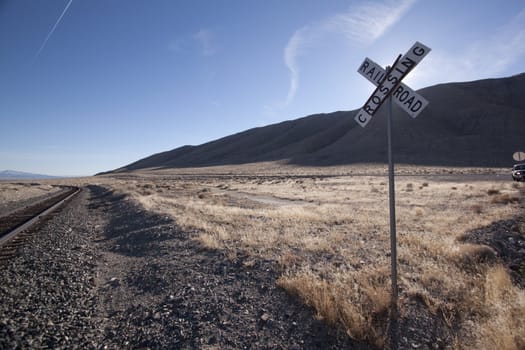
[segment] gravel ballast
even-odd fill
[[[100,336],[97,331],[97,304],[96,289],[94,277],[97,263],[97,255],[93,241],[95,233],[94,217],[87,211],[85,205],[88,194],[84,190],[62,209],[37,228],[16,257],[1,266],[0,285],[0,349],[19,348],[53,348],[57,349],[92,348],[97,346]]]

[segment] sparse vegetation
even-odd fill
[[[332,274],[330,280],[324,279],[310,269],[283,276],[278,280],[278,284],[289,292],[301,298],[306,304],[315,308],[318,318],[322,319],[335,326],[343,326],[349,335],[357,339],[365,340],[379,347],[385,346],[387,320],[390,301],[389,287],[387,282],[389,278],[388,271],[384,269],[378,270],[366,270],[353,274]]]
[[[514,196],[507,193],[503,194],[500,194],[496,196],[495,196],[491,199],[491,203],[500,204],[518,203],[521,200],[516,196]]]
[[[497,189],[492,188],[488,190],[487,189],[487,194],[490,195],[495,195],[500,193],[501,192]]]
[[[20,201],[35,197],[52,193],[60,189],[52,186],[50,181],[44,180],[40,183],[20,182],[13,183],[13,182],[0,182],[0,204]]]
[[[353,337],[381,346],[385,343],[390,285],[388,275],[389,271],[388,200],[384,176],[342,176],[323,178],[312,176],[303,178],[250,176],[222,178],[169,177],[165,172],[158,180],[153,176],[111,181],[114,188],[125,193],[148,209],[172,216],[181,227],[208,248],[223,250],[233,257],[239,252],[251,256],[250,263],[260,259],[271,259],[283,269],[278,284],[316,310],[318,317],[345,329]],[[519,189],[510,182],[475,181],[466,186],[461,180],[431,180],[397,176],[396,181],[399,269],[399,281],[401,288],[401,317],[406,317],[411,305],[418,305],[445,325],[450,336],[448,345],[461,347],[485,349],[516,349],[523,346],[525,330],[525,292],[514,284],[492,248],[463,242],[461,238],[470,231],[486,226],[495,221],[517,217],[523,210]],[[161,182],[165,187],[163,192],[146,193],[144,183],[158,189]],[[429,187],[433,190],[413,191],[414,183],[422,183],[421,188]]]
[[[481,214],[483,212],[483,208],[482,205],[478,204],[473,204],[471,208],[472,208],[473,212],[477,214]]]

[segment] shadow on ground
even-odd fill
[[[226,257],[222,252],[204,249],[186,233],[179,229],[174,221],[169,218],[145,211],[124,198],[98,186],[89,186],[92,195],[90,209],[101,210],[107,217],[104,246],[132,262],[122,281],[108,286],[107,293],[112,293],[111,288],[126,289],[120,294],[129,294],[133,299],[147,300],[139,305],[130,303],[129,307],[111,314],[106,327],[106,342],[111,346],[190,349],[196,348],[210,349],[370,349],[371,347],[353,342],[344,332],[330,327],[315,318],[314,312],[276,286],[276,281],[280,273],[273,261],[253,260],[246,256]]]
[[[511,275],[514,283],[525,289],[525,217],[521,216],[510,219],[498,221],[484,227],[469,232],[462,237],[463,242],[487,245],[492,248],[496,252],[499,259],[507,268]]]

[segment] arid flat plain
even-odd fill
[[[106,187],[150,211],[171,217],[188,236],[206,249],[221,251],[233,262],[242,254],[246,267],[255,266],[258,260],[270,261],[278,267],[277,285],[315,310],[316,317],[344,330],[351,337],[382,348],[387,341],[390,294],[390,249],[388,180],[386,166],[380,165],[321,168],[294,168],[271,163],[243,166],[155,170],[75,179],[39,181],[40,187],[58,183],[83,185],[96,184]],[[421,344],[442,348],[510,349],[523,347],[525,343],[525,241],[524,198],[525,184],[512,182],[509,169],[491,168],[483,169],[400,166],[396,167],[395,183],[401,323],[402,336],[415,339],[414,346]],[[15,185],[7,182],[0,185],[3,202],[33,186]]]

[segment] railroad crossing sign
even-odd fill
[[[389,107],[387,117],[387,139],[389,171],[389,195],[390,217],[391,265],[391,282],[392,290],[391,294],[390,339],[390,349],[398,350],[398,297],[397,274],[397,249],[396,234],[395,199],[394,170],[392,152],[392,99],[413,118],[417,117],[428,104],[427,100],[402,83],[403,78],[430,52],[429,48],[417,41],[404,56],[399,55],[393,65],[385,70],[367,57],[357,71],[378,87],[376,89],[355,117],[356,122],[364,128],[387,98]]]
[[[428,103],[425,99],[400,82],[430,51],[430,49],[417,41],[401,58],[398,58],[388,73],[373,61],[367,58],[357,71],[377,86],[377,88],[354,118],[360,126],[365,127],[382,104],[387,98],[392,95],[397,103],[414,118],[425,108]]]
[[[428,101],[423,97],[401,82],[392,94],[394,101],[407,113],[415,119],[428,104]],[[386,74],[386,70],[369,58],[366,58],[357,71],[376,86],[380,84]]]

